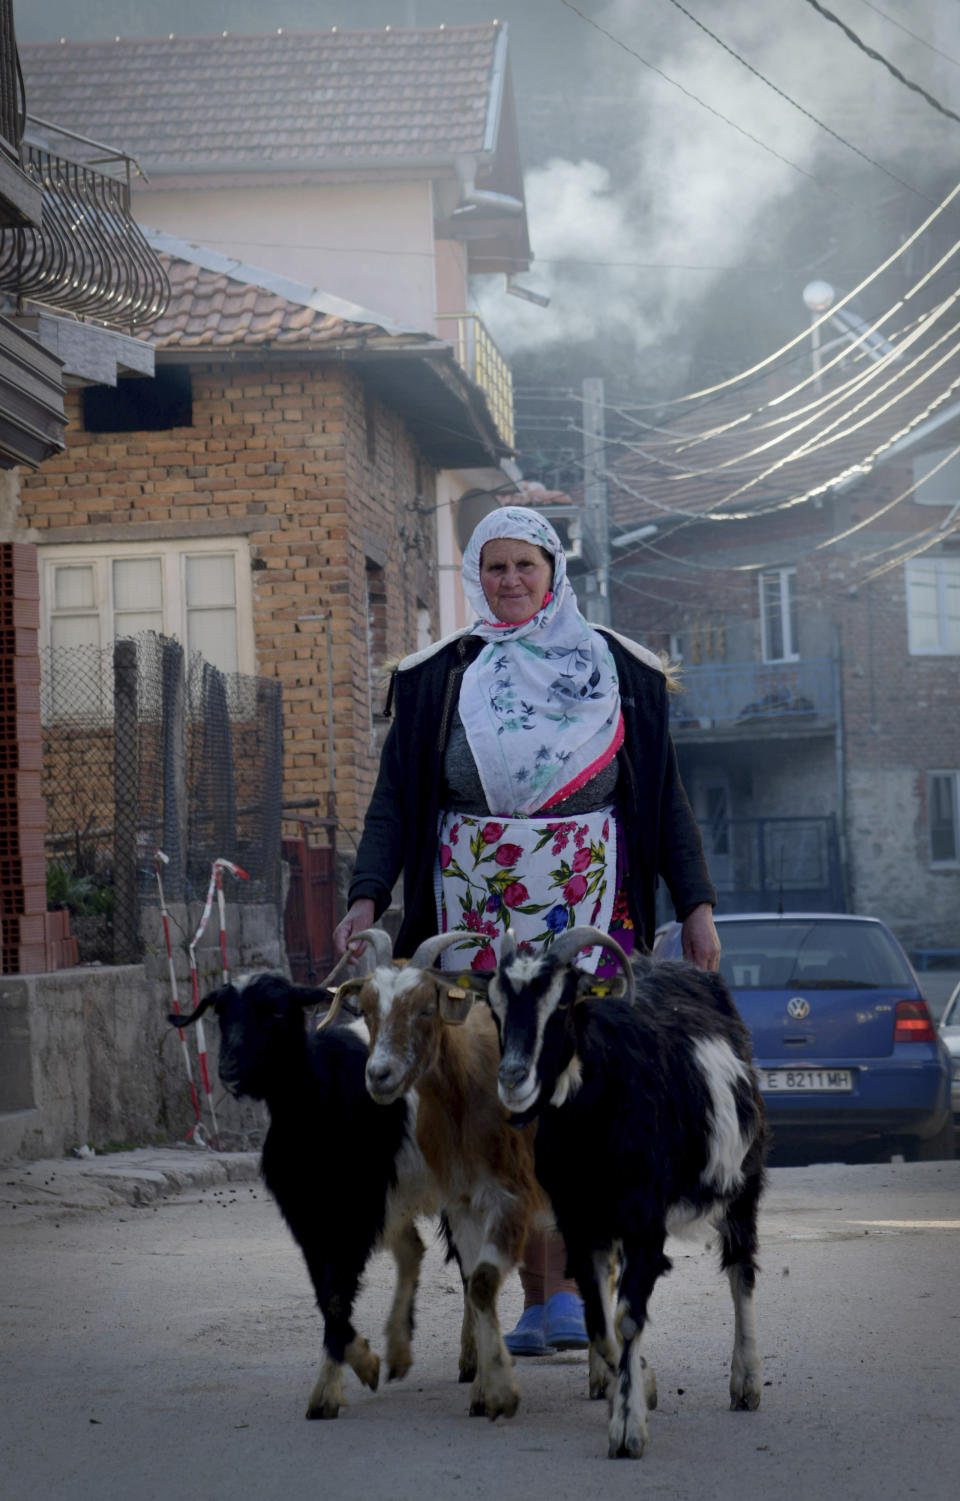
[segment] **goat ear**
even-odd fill
[[[493,977],[493,971],[475,971],[467,969],[462,971],[449,971],[442,972],[443,981],[448,985],[472,992],[475,998],[485,997],[490,982]]]
[[[460,1025],[465,1022],[473,1005],[474,995],[471,991],[456,983],[451,983],[450,975],[445,975],[441,978],[438,974],[439,1010],[442,1019],[447,1023],[453,1025]],[[453,977],[454,981],[459,977]]]
[[[228,985],[220,987],[202,998],[196,1008],[190,1014],[174,1013],[167,1013],[167,1020],[171,1026],[181,1029],[198,1021],[205,1012],[214,1007],[218,1001],[232,991],[233,987]]]
[[[598,977],[593,974],[580,972],[575,1000],[579,1001],[588,999],[621,998],[627,994],[629,983],[621,973],[610,977]]]

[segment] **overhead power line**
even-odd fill
[[[882,54],[869,46],[840,18],[817,0],[807,0],[808,4],[824,18],[839,28],[849,40],[867,56],[882,65],[896,80],[921,97],[936,111],[955,122],[960,123],[960,116],[944,105],[926,90],[908,78]]]
[[[821,186],[814,175],[777,151],[767,143],[744,128],[688,89],[611,32],[580,10],[569,0],[559,0],[563,5],[596,30],[693,101],[786,165]]]
[[[925,199],[929,196],[919,190],[864,151],[849,141],[790,96],[726,43],[678,0],[668,1],[683,14],[707,36],[788,104],[846,148],[851,151],[917,196]]]
[[[805,329],[763,359],[734,377],[671,400],[670,405],[682,405],[733,387],[762,370],[769,367],[784,354],[809,338],[812,332],[826,324],[843,307],[850,302],[906,253],[909,249],[944,212],[960,193],[960,183],[957,183],[926,219],[884,260],[871,273],[849,292],[835,302]],[[911,295],[929,278],[929,274],[911,290]]]
[[[899,21],[882,9],[871,0],[861,0],[861,2],[885,20],[925,47],[942,57],[956,66],[960,66],[960,59],[955,58],[905,26]]]

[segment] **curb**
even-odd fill
[[[204,1148],[181,1147],[166,1149],[144,1149],[81,1160],[65,1158],[25,1161],[17,1159],[0,1163],[0,1228],[71,1216],[122,1206],[145,1207],[180,1193],[259,1179],[260,1152],[214,1153]]]

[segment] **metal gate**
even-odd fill
[[[292,978],[296,984],[316,985],[334,965],[333,932],[336,922],[336,816],[300,818],[299,809],[319,806],[318,799],[284,808],[285,815],[293,812],[300,822],[300,837],[282,839],[282,855],[289,871],[289,885],[284,914],[285,945]],[[326,843],[311,842],[318,832],[325,833]]]
[[[810,817],[778,817],[700,822],[707,862],[718,894],[717,913],[780,911],[845,911],[846,904],[835,817],[831,815]],[[660,882],[657,901],[657,924],[670,920],[674,916],[668,894]]]

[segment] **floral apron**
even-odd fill
[[[612,806],[569,818],[532,815],[521,818],[474,816],[453,812],[441,813],[435,883],[440,933],[462,928],[465,942],[446,951],[441,961],[446,969],[468,965],[478,971],[496,968],[502,935],[509,928],[517,941],[545,947],[569,927],[589,925],[622,937],[617,919],[624,904],[618,896],[618,827]],[[582,960],[584,968],[595,972],[606,954],[596,946]]]

